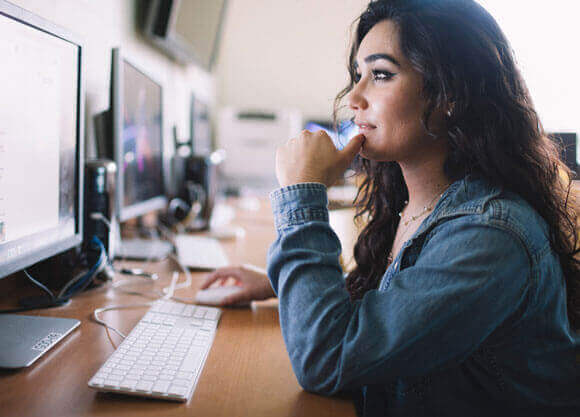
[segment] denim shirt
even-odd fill
[[[580,416],[580,335],[571,329],[567,317],[565,283],[558,257],[550,248],[546,223],[521,197],[468,177],[453,183],[386,270],[378,288],[367,292],[361,300],[350,302],[339,260],[341,246],[328,221],[326,187],[317,183],[296,184],[273,191],[270,196],[278,236],[268,252],[268,276],[279,299],[281,329],[296,377],[305,390],[326,395],[348,392],[355,394],[358,414],[400,416],[476,416],[481,415]]]

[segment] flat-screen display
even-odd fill
[[[353,137],[359,133],[358,128],[352,121],[343,121],[338,123],[338,126],[335,127],[332,122],[326,121],[309,121],[305,124],[304,129],[313,132],[320,130],[324,131],[329,135],[337,149],[342,150],[349,141]]]
[[[180,63],[189,63],[194,62],[207,70],[211,70],[217,53],[223,19],[227,5],[227,0],[150,0],[147,5],[144,33],[146,37],[168,55]]]
[[[82,163],[82,130],[81,46],[60,29],[20,9],[10,14],[16,7],[0,2],[0,54],[2,61],[0,68],[0,226],[0,278],[81,243],[80,198],[82,178],[80,167]]]
[[[121,221],[140,216],[154,210],[163,208],[166,202],[164,186],[163,163],[163,122],[162,87],[143,71],[122,56],[119,49],[113,49],[112,111],[113,119],[113,136],[118,175],[117,196],[119,217]]]
[[[149,200],[163,194],[162,141],[162,120],[161,87],[151,80],[129,63],[125,61],[123,62],[124,80],[123,132],[122,134],[124,182],[124,206],[129,207],[141,202]]]

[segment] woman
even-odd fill
[[[560,180],[558,155],[542,129],[503,33],[489,14],[473,0],[384,0],[371,2],[359,20],[350,57],[350,85],[337,97],[337,106],[345,96],[361,133],[339,152],[324,133],[305,132],[278,149],[277,175],[281,188],[270,194],[278,233],[268,255],[269,286],[263,274],[247,268],[228,268],[209,275],[204,287],[233,276],[245,290],[227,302],[278,296],[282,332],[298,382],[307,390],[328,395],[348,391],[358,394],[358,411],[366,415],[439,416],[504,414],[565,416],[580,415],[580,343],[579,282],[580,268],[575,256],[574,215],[567,204],[569,186]],[[357,265],[344,282],[339,264],[340,243],[328,224],[326,188],[334,183],[352,161],[365,178],[359,193],[359,216],[369,219],[354,248]]]

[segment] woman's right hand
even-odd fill
[[[241,266],[220,268],[209,274],[201,285],[201,289],[209,288],[212,284],[216,283],[223,285],[230,279],[234,280],[236,286],[240,286],[241,290],[225,298],[222,303],[223,306],[249,302],[255,300],[262,300],[276,296],[267,277],[266,271],[252,265],[243,265]]]

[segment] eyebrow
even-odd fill
[[[398,67],[401,67],[400,63],[391,55],[386,53],[378,53],[376,54],[372,54],[363,59],[365,63],[370,63],[379,60],[383,59],[387,60],[391,62]],[[356,61],[354,64],[355,68],[358,68],[358,64]]]

